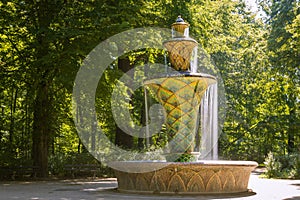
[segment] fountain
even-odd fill
[[[144,82],[144,86],[157,100],[163,107],[165,111],[166,125],[168,137],[168,147],[164,154],[167,161],[119,161],[112,164],[115,169],[115,174],[118,180],[118,190],[123,192],[144,193],[181,194],[204,194],[227,193],[234,193],[247,192],[248,181],[252,170],[257,166],[257,162],[246,161],[198,160],[199,156],[199,152],[194,152],[195,146],[195,141],[199,120],[200,105],[203,95],[209,86],[216,83],[216,78],[210,75],[201,73],[197,73],[196,58],[195,53],[198,45],[197,41],[189,37],[189,25],[180,16],[172,26],[172,38],[164,43],[168,53],[172,68],[177,71],[176,73],[170,72],[160,77],[149,79]]]

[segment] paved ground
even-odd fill
[[[42,200],[132,200],[182,200],[200,200],[209,199],[214,200],[223,199],[246,200],[300,200],[300,180],[282,180],[262,179],[256,174],[252,174],[249,183],[249,188],[253,190],[253,193],[248,192],[246,196],[168,196],[146,195],[126,194],[120,193],[116,191],[117,183],[115,179],[80,180],[48,181],[22,182],[0,182],[0,199],[3,200],[19,199]]]

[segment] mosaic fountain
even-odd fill
[[[118,180],[118,190],[122,192],[145,193],[174,194],[200,194],[239,193],[248,191],[248,183],[251,171],[257,166],[257,162],[246,161],[198,160],[199,152],[194,152],[195,146],[195,137],[199,121],[198,116],[201,100],[205,92],[210,85],[216,83],[216,78],[207,74],[198,73],[191,65],[191,61],[193,56],[193,52],[198,45],[197,41],[189,37],[189,24],[185,22],[180,16],[172,26],[172,38],[164,43],[165,48],[167,49],[172,68],[178,72],[164,77],[160,77],[144,81],[145,87],[157,100],[163,107],[165,111],[167,132],[168,136],[168,152],[165,152],[166,161],[128,161],[114,163],[115,167],[115,174]]]

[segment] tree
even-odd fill
[[[290,153],[297,151],[296,142],[299,137],[297,133],[297,128],[299,125],[299,70],[300,63],[299,52],[299,47],[297,45],[299,38],[294,29],[299,25],[297,25],[300,12],[299,5],[299,1],[288,1],[284,0],[280,1],[270,1],[269,8],[270,13],[269,17],[270,31],[270,35],[268,41],[270,60],[271,60],[273,75],[275,80],[282,82],[281,88],[282,88],[281,92],[278,95],[282,98],[278,99],[283,106],[284,104],[286,108],[279,118],[287,123],[287,129],[284,131],[287,136],[287,151]]]
[[[91,2],[84,2],[57,1],[53,2],[43,1],[13,1],[1,4],[1,8],[6,15],[2,23],[4,28],[2,33],[4,41],[3,44],[10,44],[9,49],[15,55],[9,54],[4,55],[4,67],[14,69],[3,72],[9,72],[13,75],[12,80],[17,81],[22,85],[26,86],[25,93],[29,100],[24,103],[29,107],[26,111],[26,120],[32,119],[34,122],[29,124],[32,138],[32,151],[33,164],[39,167],[36,175],[44,177],[48,175],[48,157],[49,147],[63,119],[64,112],[63,112],[65,104],[61,104],[68,94],[60,91],[70,92],[72,88],[72,80],[75,76],[81,60],[86,53],[90,51],[93,46],[94,37],[90,37],[88,33],[94,25],[91,25],[89,15],[91,6]],[[19,94],[24,95],[23,91]]]
[[[156,16],[160,11],[159,1],[153,1],[149,4],[143,1],[136,2],[130,1],[121,2],[117,1],[59,1],[49,2],[45,0],[39,1],[26,0],[21,2],[15,1],[6,2],[0,4],[4,17],[1,21],[2,28],[1,37],[1,45],[5,47],[0,50],[3,57],[1,64],[1,73],[3,85],[11,81],[11,90],[1,87],[5,92],[5,98],[11,97],[10,118],[2,122],[1,129],[9,122],[9,144],[16,144],[13,140],[16,127],[15,119],[22,115],[15,116],[18,110],[22,111],[26,110],[26,117],[28,133],[31,137],[33,164],[39,167],[38,176],[48,176],[48,157],[49,149],[53,143],[62,123],[72,125],[70,118],[70,108],[71,104],[69,96],[71,92],[74,78],[80,64],[86,55],[101,41],[112,35],[129,28],[156,24],[165,17]],[[16,108],[17,103],[25,102],[25,108]],[[3,103],[2,109],[4,115],[10,114]],[[27,101],[21,101],[25,94]],[[20,84],[24,90],[20,91]],[[11,74],[10,78],[5,76]]]

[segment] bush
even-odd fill
[[[290,154],[282,156],[275,156],[271,151],[267,156],[264,163],[266,167],[266,171],[265,174],[267,178],[292,178],[290,179],[300,178],[300,155],[298,154]]]
[[[276,160],[272,152],[269,152],[266,158],[264,163],[266,167],[266,170],[265,175],[269,178],[273,178],[280,177],[280,173],[282,165],[279,161]]]
[[[60,175],[58,176],[64,175],[65,172],[64,167],[68,162],[68,156],[62,153],[57,153],[55,154],[50,156],[49,159],[49,170],[52,175]]]
[[[96,176],[110,177],[114,177],[113,171],[108,167],[103,165],[90,154],[85,152],[83,153],[68,153],[70,154],[57,153],[49,157],[49,170],[50,174],[55,176],[62,177],[66,177],[71,176],[69,172],[65,170],[66,165],[89,164],[95,164],[99,165],[99,172],[97,172]],[[93,174],[92,171],[91,174]]]

